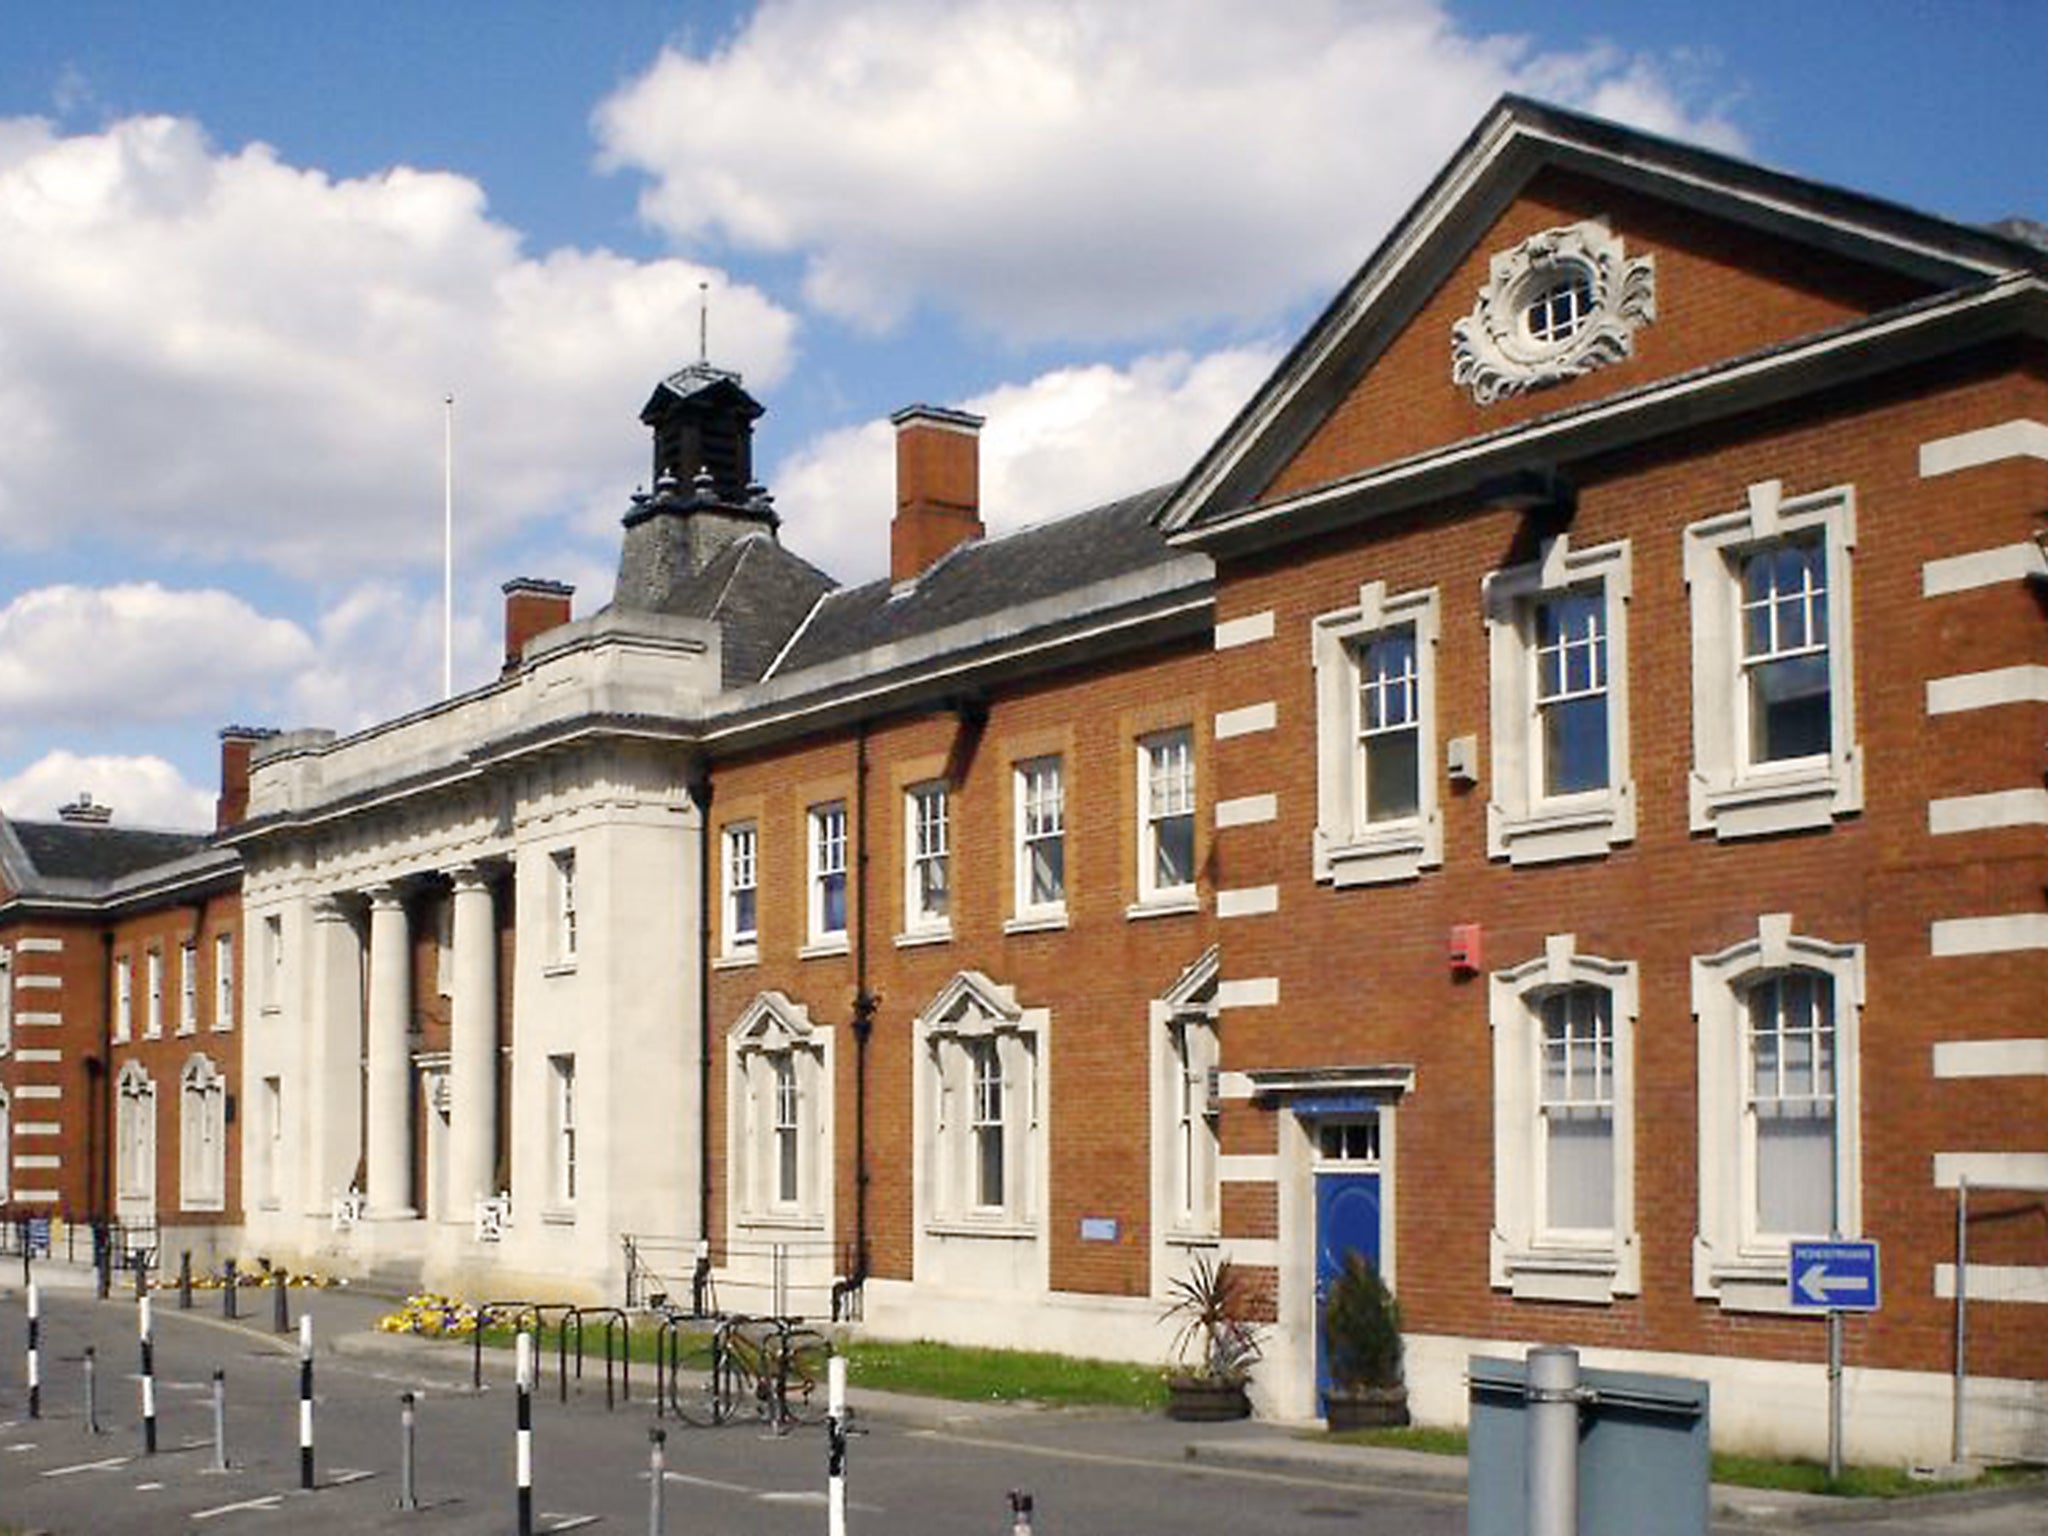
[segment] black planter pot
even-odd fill
[[[1363,1387],[1334,1390],[1324,1395],[1325,1417],[1331,1431],[1406,1426],[1410,1421],[1405,1386]]]
[[[1243,1383],[1189,1377],[1168,1379],[1167,1417],[1184,1422],[1215,1422],[1248,1418],[1251,1411],[1247,1391]]]

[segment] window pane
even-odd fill
[[[1368,741],[1366,753],[1366,820],[1376,822],[1416,816],[1419,807],[1418,760],[1418,733],[1411,729],[1376,735]]]
[[[1064,893],[1063,843],[1057,836],[1035,840],[1030,847],[1030,899],[1033,905],[1051,904],[1062,901]]]
[[[1155,885],[1162,888],[1193,884],[1194,822],[1192,815],[1178,815],[1158,821],[1155,830]]]
[[[1766,762],[1827,754],[1831,749],[1831,688],[1827,653],[1823,651],[1753,665],[1750,670],[1751,738],[1754,760]]]
[[[1553,1109],[1545,1112],[1546,1206],[1549,1227],[1558,1228],[1606,1229],[1612,1227],[1614,1186],[1613,1125],[1610,1111],[1595,1109]]]
[[[751,887],[735,891],[734,896],[733,926],[736,935],[752,935],[756,930],[756,892]]]
[[[1756,1165],[1759,1228],[1768,1233],[1820,1235],[1833,1230],[1832,1170],[1834,1159],[1833,1136],[1834,1123],[1831,1107],[1809,1103],[1795,1108],[1787,1105],[1782,1112],[1760,1113],[1756,1127]]]
[[[821,931],[828,933],[842,933],[847,927],[846,893],[846,878],[843,872],[822,877],[820,883],[821,913]]]
[[[1547,706],[1543,711],[1544,790],[1547,795],[1561,795],[1605,788],[1609,782],[1606,697],[1597,694]]]

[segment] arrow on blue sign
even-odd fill
[[[1789,1301],[1794,1308],[1869,1311],[1879,1307],[1878,1244],[1868,1241],[1792,1243],[1788,1267]]]

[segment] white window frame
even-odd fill
[[[841,953],[847,948],[851,911],[848,848],[850,829],[846,801],[835,800],[811,806],[806,813],[807,881],[807,953]],[[836,880],[839,897],[839,927],[829,927],[829,894]]]
[[[261,1011],[273,1014],[280,1009],[283,1001],[284,941],[282,914],[268,914],[263,919],[263,937]]]
[[[1857,540],[1855,490],[1846,484],[1809,494],[1786,496],[1781,480],[1752,483],[1741,508],[1691,524],[1685,529],[1684,566],[1691,604],[1693,755],[1689,797],[1691,830],[1731,839],[1821,827],[1863,808],[1862,753],[1856,735],[1853,635],[1853,556]],[[1827,566],[1830,752],[1778,762],[1750,763],[1748,693],[1741,617],[1743,560],[1754,553],[1788,539],[1819,539]]]
[[[1865,946],[1794,934],[1789,913],[1761,915],[1755,935],[1692,963],[1692,1003],[1697,1033],[1699,1224],[1693,1247],[1694,1292],[1731,1310],[1782,1312],[1791,1309],[1786,1290],[1789,1235],[1760,1232],[1756,1216],[1755,1155],[1748,1105],[1748,986],[1777,972],[1804,971],[1827,977],[1833,984],[1834,1030],[1835,1212],[1840,1232],[1799,1235],[1861,1237],[1860,1019],[1865,997]]]
[[[261,1079],[258,1157],[255,1181],[260,1205],[265,1209],[278,1209],[282,1203],[280,1176],[283,1168],[284,1127],[282,1079],[275,1074]]]
[[[1147,910],[1189,910],[1197,904],[1196,861],[1198,854],[1198,786],[1193,729],[1186,725],[1141,736],[1136,743],[1137,907]],[[1162,823],[1179,820],[1186,823],[1188,869],[1184,881],[1161,881],[1159,868]]]
[[[553,850],[549,855],[548,876],[550,965],[552,969],[566,970],[576,967],[579,953],[579,931],[577,851],[572,847]]]
[[[156,1180],[156,1086],[140,1062],[131,1060],[121,1069],[116,1083],[116,1185],[117,1207],[123,1214],[149,1213],[155,1210]]]
[[[1631,545],[1624,539],[1580,551],[1565,533],[1544,541],[1538,560],[1492,573],[1482,582],[1482,603],[1489,638],[1491,776],[1488,818],[1488,856],[1518,865],[1603,855],[1613,846],[1634,840],[1636,819],[1635,790],[1630,760],[1628,611],[1631,592]],[[1598,589],[1604,601],[1608,784],[1603,788],[1552,796],[1543,789],[1542,723],[1538,702],[1536,611],[1545,598]]]
[[[160,1039],[163,1033],[164,1011],[164,959],[162,949],[152,946],[145,952],[145,1000],[144,1037],[148,1039]]]
[[[1060,926],[1067,920],[1066,893],[1069,882],[1066,818],[1066,780],[1062,755],[1054,753],[1017,761],[1013,766],[1013,914],[1009,927]],[[1059,890],[1054,898],[1040,900],[1034,894],[1031,861],[1032,848],[1042,843],[1058,846],[1060,871]]]
[[[0,1205],[13,1199],[12,1177],[13,1140],[12,1135],[11,1099],[5,1084],[0,1084]]]
[[[814,1025],[807,1010],[777,990],[759,993],[729,1031],[727,1052],[728,1154],[733,1195],[729,1223],[733,1228],[823,1231],[828,1227],[832,1192],[832,1027]],[[795,1110],[794,1136],[786,1136],[779,1121],[783,1104],[777,1081],[784,1067],[790,1072]],[[794,1153],[795,1193],[785,1198],[782,1185],[783,1157]]]
[[[933,780],[909,786],[904,793],[904,897],[905,933],[909,936],[932,938],[950,934],[952,879],[951,828],[952,798],[945,780]],[[942,897],[935,911],[927,898],[928,883],[923,877],[928,866],[936,865]]]
[[[132,957],[124,954],[115,958],[115,995],[112,1037],[115,1043],[126,1043],[133,1038],[133,976]]]
[[[1489,1020],[1493,1043],[1495,1215],[1489,1246],[1491,1284],[1520,1298],[1600,1304],[1641,1292],[1641,1257],[1635,1205],[1635,1026],[1640,1011],[1637,963],[1579,953],[1575,934],[1547,935],[1541,955],[1492,975],[1489,982]],[[1612,1036],[1612,1226],[1607,1229],[1550,1229],[1545,1222],[1545,1129],[1540,1085],[1543,1031],[1541,1003],[1546,996],[1581,986],[1607,992]]]
[[[203,1055],[193,1055],[180,1074],[180,1207],[188,1211],[219,1211],[225,1208],[226,1180],[226,1080],[210,1059]]]
[[[1215,1089],[1220,1065],[1220,1037],[1215,996],[1220,951],[1213,945],[1148,1009],[1152,1026],[1154,1157],[1154,1227],[1164,1244],[1212,1244],[1220,1235],[1218,1100]],[[1185,1263],[1165,1260],[1163,1249],[1155,1273],[1179,1272]]]
[[[214,1012],[211,1027],[215,1032],[230,1032],[235,1026],[236,985],[235,980],[235,942],[233,932],[221,932],[214,936]]]
[[[1341,887],[1406,880],[1443,863],[1443,833],[1439,794],[1436,677],[1441,605],[1436,587],[1389,595],[1382,580],[1361,584],[1355,606],[1317,616],[1310,625],[1317,722],[1317,815],[1312,854],[1315,879]],[[1417,805],[1413,816],[1375,821],[1370,818],[1364,778],[1361,653],[1375,637],[1402,629],[1413,630],[1416,661]]]
[[[1019,1008],[1012,989],[997,986],[978,971],[956,974],[918,1021],[918,1036],[923,1046],[916,1087],[922,1230],[927,1236],[1033,1238],[1040,1236],[1046,1201],[1047,1140],[1043,1097],[1049,1018],[1047,1010]],[[977,1136],[975,1059],[983,1051],[992,1052],[1001,1075],[1002,1200],[994,1204],[981,1198]]]
[[[547,1056],[549,1108],[549,1206],[557,1212],[572,1212],[576,1204],[579,1181],[579,1165],[576,1057],[574,1053],[555,1053]]]
[[[11,1051],[13,1042],[15,978],[13,972],[13,955],[11,949],[0,945],[0,1056],[5,1056]],[[0,1140],[0,1167],[4,1167],[9,1157],[5,1142]],[[4,1193],[0,1193],[0,1200],[5,1198]]]
[[[722,906],[721,930],[722,954],[729,959],[758,955],[759,887],[759,825],[754,819],[729,822],[721,832]],[[741,919],[741,896],[749,898],[750,911],[744,924]]]
[[[180,1036],[195,1034],[198,1028],[198,945],[196,939],[189,939],[181,942],[179,954],[180,971],[179,984],[179,1013],[177,1031]]]

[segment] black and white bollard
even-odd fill
[[[303,1491],[314,1488],[313,1389],[313,1323],[310,1313],[302,1316],[299,1333],[299,1405],[298,1410],[300,1487]]]
[[[1011,1536],[1032,1536],[1033,1498],[1029,1492],[1013,1489],[1008,1496],[1012,1514]]]
[[[648,1529],[649,1536],[665,1536],[665,1453],[666,1431],[660,1427],[649,1428],[650,1452],[649,1472],[650,1486]]]
[[[532,1476],[533,1472],[531,1407],[534,1379],[534,1342],[532,1334],[522,1329],[516,1336],[516,1529],[519,1536],[533,1536]]]
[[[416,1422],[416,1394],[408,1390],[400,1395],[401,1412],[400,1487],[397,1507],[402,1510],[417,1510],[419,1506],[416,1493],[415,1450]]]
[[[844,1355],[834,1354],[828,1359],[828,1410],[826,1423],[828,1455],[828,1536],[846,1536],[846,1492],[845,1483],[847,1440],[846,1417],[846,1361]]]
[[[85,1421],[87,1433],[96,1435],[101,1432],[97,1417],[96,1368],[96,1352],[94,1346],[88,1345],[84,1348],[83,1361]]]
[[[27,1332],[27,1366],[28,1416],[31,1420],[40,1419],[40,1302],[39,1289],[33,1282],[26,1286]]]
[[[140,1357],[140,1386],[144,1453],[152,1456],[157,1450],[156,1398],[154,1372],[153,1329],[150,1298],[144,1295],[138,1302],[138,1330]]]
[[[217,1473],[226,1473],[229,1469],[226,1428],[226,1395],[224,1371],[217,1367],[213,1374],[212,1397],[214,1432],[214,1458],[212,1470]]]

